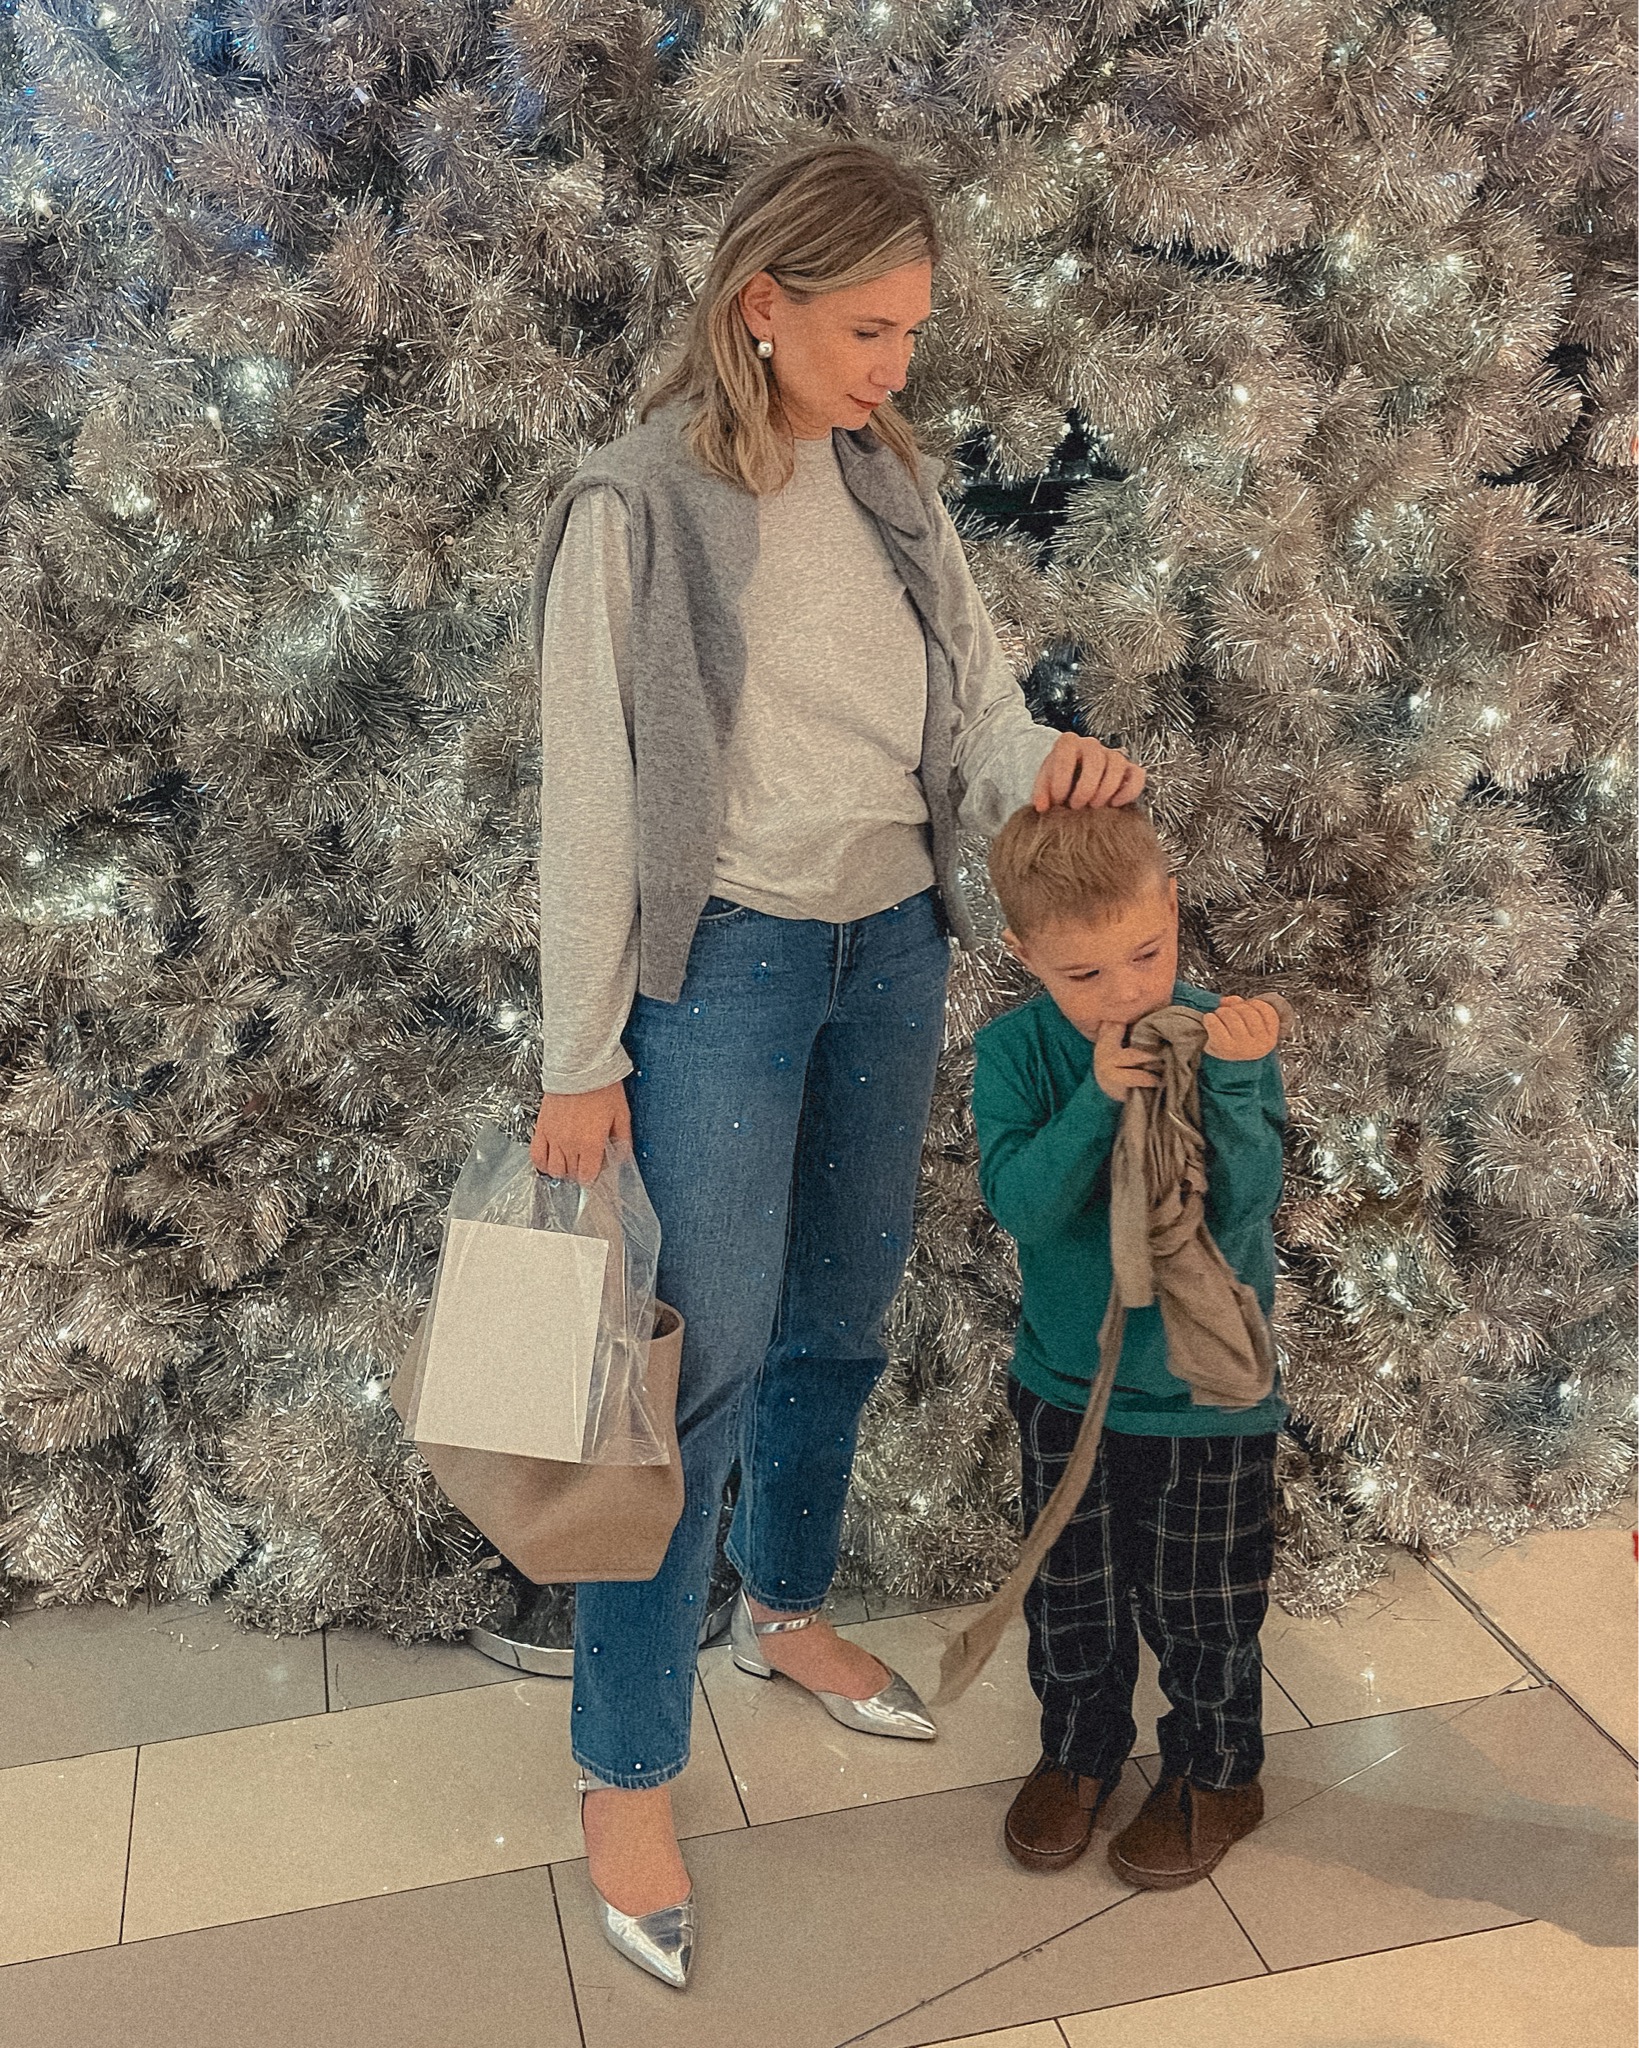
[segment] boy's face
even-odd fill
[[[1003,934],[1010,951],[1038,978],[1066,1018],[1090,1041],[1106,1022],[1127,1026],[1171,1001],[1176,978],[1178,945],[1177,883],[1171,878],[1098,922],[1066,921],[1043,926],[1022,941],[1010,930]]]

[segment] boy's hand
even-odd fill
[[[1108,1022],[1099,1026],[1094,1042],[1093,1073],[1105,1095],[1122,1103],[1133,1087],[1155,1088],[1159,1085],[1160,1058],[1158,1053],[1127,1045],[1124,1041],[1126,1027],[1118,1023]]]
[[[1229,1061],[1250,1061],[1260,1059],[1274,1050],[1279,1039],[1280,1019],[1273,1006],[1262,1000],[1249,1000],[1227,994],[1216,1010],[1205,1014],[1206,1054]]]

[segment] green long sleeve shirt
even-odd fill
[[[1109,1162],[1123,1106],[1105,1094],[1092,1073],[1092,1047],[1045,994],[987,1024],[977,1036],[973,1106],[979,1144],[981,1191],[991,1213],[1017,1243],[1024,1290],[1012,1369],[1020,1381],[1043,1399],[1071,1411],[1084,1410],[1098,1359],[1098,1337],[1112,1283],[1109,1231]],[[1204,1054],[1199,1069],[1200,1108],[1208,1162],[1207,1224],[1226,1260],[1269,1313],[1274,1289],[1273,1215],[1281,1193],[1285,1104],[1277,1060],[1274,1056],[1235,1063]],[[1105,1426],[1120,1433],[1195,1436],[1263,1433],[1277,1429],[1288,1413],[1278,1388],[1254,1409],[1233,1410],[1193,1405],[1189,1385],[1169,1371],[1160,1307],[1129,1310],[1123,1349]],[[1218,996],[1179,982],[1172,1000],[1206,1012],[1218,1007]]]

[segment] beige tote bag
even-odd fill
[[[645,1405],[667,1442],[667,1464],[627,1465],[558,1461],[419,1441],[415,1444],[445,1495],[511,1563],[537,1584],[651,1579],[660,1568],[683,1507],[684,1489],[675,1421],[683,1319],[667,1305],[658,1303],[644,1386]],[[402,1419],[414,1416],[428,1348],[429,1314],[393,1382],[390,1398]]]

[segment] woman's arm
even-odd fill
[[[572,507],[550,578],[542,630],[540,677],[542,735],[540,901],[543,1091],[550,1095],[579,1095],[619,1082],[631,1069],[621,1041],[635,993],[639,960],[635,775],[629,734],[630,700],[627,659],[631,603],[627,516],[618,492],[605,488],[585,492]]]
[[[1033,802],[1042,810],[1055,803],[1130,803],[1143,790],[1143,771],[1094,739],[1059,733],[1034,721],[972,576],[959,536],[942,502],[935,502],[934,516],[941,529],[947,587],[958,593],[952,616],[953,686],[955,706],[952,759],[958,822],[963,828],[992,836],[1018,808]]]

